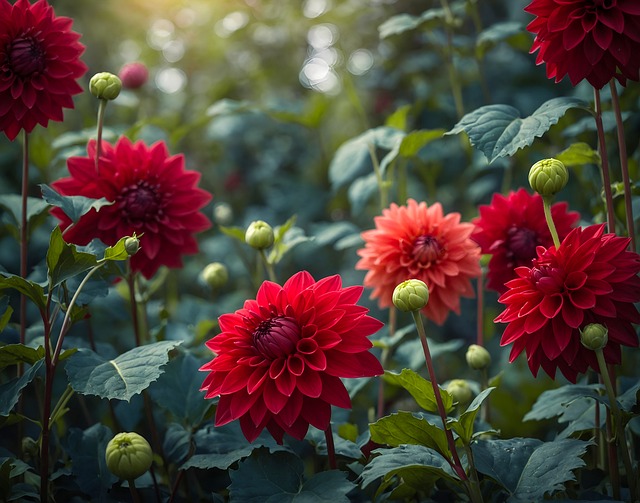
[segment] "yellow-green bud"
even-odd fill
[[[608,341],[608,330],[605,326],[595,323],[586,325],[580,332],[581,336],[581,343],[587,348],[593,350],[601,349],[605,347]]]
[[[423,281],[416,279],[409,279],[396,286],[392,295],[392,301],[396,308],[404,312],[412,312],[417,311],[423,308],[427,305],[429,298],[429,291],[427,285]]]
[[[119,77],[109,72],[101,72],[94,75],[90,80],[89,87],[91,94],[100,99],[109,100],[114,100],[119,95],[122,88],[122,83]]]
[[[261,220],[258,220],[251,223],[247,229],[245,235],[245,242],[257,250],[269,248],[274,242],[274,233],[272,227],[267,223]]]
[[[553,196],[565,187],[568,181],[569,174],[567,169],[562,162],[554,158],[539,160],[531,168],[528,177],[529,183],[532,189],[542,196]]]
[[[491,363],[491,356],[489,352],[483,347],[479,345],[471,344],[468,349],[465,356],[468,364],[471,369],[477,370],[481,370],[489,367]]]
[[[465,407],[470,403],[472,399],[473,393],[469,384],[466,380],[462,379],[453,379],[447,384],[446,389],[453,397],[455,402],[457,402],[460,406]]]
[[[228,272],[227,267],[223,264],[218,262],[214,262],[207,265],[203,270],[201,274],[202,278],[206,284],[213,288],[219,288],[223,286],[227,283],[228,279]]]
[[[153,453],[149,444],[145,438],[134,432],[123,432],[118,434],[107,444],[105,455],[106,463],[109,470],[116,476],[122,479],[128,480],[132,480],[137,478],[144,474],[151,466],[153,458]]]
[[[130,256],[135,255],[139,251],[140,247],[140,242],[137,236],[126,237],[124,244],[126,252]]]

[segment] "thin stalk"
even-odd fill
[[[29,158],[28,133],[23,130],[23,153],[22,176],[21,199],[20,247],[20,276],[26,279],[28,270],[28,227],[27,208],[29,181]],[[26,337],[26,295],[20,294],[20,343],[24,345]],[[22,376],[23,366],[21,362],[18,367],[18,373]]]
[[[624,188],[624,195],[626,222],[628,235],[631,239],[630,248],[633,252],[636,250],[635,226],[634,222],[631,188],[628,165],[627,151],[624,133],[624,129],[617,90],[614,78],[609,82],[611,92],[613,108],[616,120],[616,125],[619,153],[622,177]]]
[[[554,245],[556,249],[560,247],[560,242],[558,234],[552,217],[551,210],[551,198],[547,196],[543,196],[543,205],[545,218],[551,234],[553,241]]]
[[[608,232],[615,233],[615,217],[613,205],[613,200],[609,167],[604,130],[602,120],[602,110],[599,90],[594,88],[595,106],[595,120],[596,124],[599,148],[601,159],[601,169],[605,196]]]
[[[378,392],[377,415],[377,419],[383,417],[385,411],[384,398],[384,379],[380,378],[378,381]],[[392,339],[395,333],[397,313],[396,307],[392,306],[389,310],[389,338]],[[387,367],[388,360],[391,353],[391,347],[386,347],[382,349],[381,358],[381,363],[383,368]]]
[[[388,184],[383,180],[379,162],[376,154],[374,145],[370,143],[368,145],[374,171],[376,178],[379,191],[380,201],[380,207],[383,209],[387,207],[388,203]]]
[[[99,176],[99,159],[101,155],[101,147],[103,126],[106,107],[108,101],[105,99],[100,99],[99,104],[97,120],[97,136],[96,149],[95,166],[96,172]]]
[[[464,446],[470,468],[470,474],[469,487],[472,492],[472,501],[483,501],[483,497],[480,488],[480,484],[474,460],[472,451],[471,446],[465,444]]]
[[[459,84],[460,80],[457,75],[453,59],[453,34],[451,28],[454,18],[447,0],[439,0],[445,13],[445,30],[447,39],[447,43],[445,55],[445,61],[448,72],[449,80],[456,110],[457,119],[461,119],[464,114],[464,106],[462,96],[462,92]]]
[[[138,314],[137,291],[135,283],[135,273],[131,269],[130,258],[128,264],[127,282],[130,296],[130,307],[136,347],[141,347],[141,342],[140,326]]]
[[[483,320],[484,314],[484,269],[481,268],[481,272],[480,276],[477,280],[477,310],[476,339],[476,344],[483,347],[483,339],[484,325]]]
[[[330,423],[324,431],[327,445],[327,451],[330,469],[337,469],[337,465],[335,449],[331,425]]]
[[[262,261],[266,269],[269,280],[273,282],[277,282],[277,279],[273,265],[268,259],[264,250],[265,249],[260,249],[259,252]]]
[[[128,482],[129,487],[132,498],[132,500],[136,503],[141,503],[141,500],[135,485],[134,479],[129,479]]]

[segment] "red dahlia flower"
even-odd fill
[[[572,382],[589,367],[599,371],[594,351],[585,348],[580,341],[580,330],[590,323],[600,324],[608,328],[608,342],[603,351],[606,362],[617,365],[621,360],[621,345],[635,347],[639,344],[636,332],[632,324],[640,322],[640,314],[633,303],[640,302],[640,255],[626,249],[630,240],[610,234],[603,234],[604,225],[593,225],[588,227],[573,229],[557,249],[538,247],[538,254],[531,267],[520,267],[516,269],[517,278],[507,283],[508,290],[498,300],[507,307],[494,321],[508,324],[502,336],[501,345],[513,344],[510,355],[511,362],[525,349],[530,370],[535,377],[540,367],[554,379],[557,368]]]
[[[99,174],[95,167],[96,142],[92,139],[87,147],[88,157],[70,157],[67,162],[70,175],[51,184],[61,194],[67,196],[82,196],[95,199],[105,198],[115,204],[90,211],[73,224],[60,208],[54,208],[51,213],[58,218],[66,241],[81,245],[87,244],[96,237],[108,245],[114,245],[120,238],[135,233],[141,235],[139,252],[130,258],[132,270],[139,271],[147,278],[153,276],[160,266],[175,268],[182,266],[181,255],[197,253],[198,247],[193,234],[211,227],[210,222],[199,210],[211,200],[211,194],[196,187],[201,175],[197,172],[185,170],[183,155],[170,156],[164,142],[157,142],[149,147],[140,140],[134,144],[122,136],[114,146],[102,141]]]
[[[382,374],[383,370],[378,360],[368,351],[373,346],[367,337],[379,330],[384,324],[366,314],[369,310],[356,304],[364,288],[359,286],[342,287],[340,275],[331,276],[316,282],[307,271],[294,274],[282,287],[266,280],[257,292],[256,300],[247,300],[241,310],[218,317],[221,333],[205,344],[216,354],[212,361],[202,366],[201,370],[210,372],[200,389],[206,390],[206,398],[221,396],[217,406],[215,425],[220,426],[238,419],[245,437],[251,442],[266,428],[278,443],[282,443],[284,433],[303,440],[310,424],[323,431],[329,427],[332,406],[351,408],[350,398],[340,378],[370,377]]]
[[[487,288],[503,294],[506,290],[505,283],[516,277],[514,269],[520,266],[530,266],[532,259],[536,257],[536,246],[550,247],[553,241],[545,219],[542,198],[539,194],[532,195],[522,188],[515,192],[511,191],[508,195],[494,194],[490,205],[482,205],[479,209],[480,216],[472,221],[476,226],[471,238],[479,244],[483,253],[492,255],[488,265],[488,276]],[[551,212],[560,240],[564,239],[579,218],[578,212],[567,212],[568,204],[564,202],[551,205]]]
[[[65,17],[56,17],[52,7],[44,0],[40,0],[31,5],[28,0],[19,0],[13,5],[6,0],[0,0],[0,128],[10,140],[14,140],[22,128],[29,134],[38,123],[45,127],[50,120],[63,121],[63,108],[74,108],[72,96],[83,91],[76,81],[86,73],[87,67],[79,58],[84,51],[84,46],[78,42],[80,35],[71,31],[72,19]]]
[[[547,76],[559,82],[567,73],[573,86],[586,78],[594,88],[600,89],[615,77],[622,85],[626,85],[626,80],[640,80],[640,7],[639,0],[533,0],[524,10],[537,17],[526,27],[528,31],[536,34],[531,52],[539,51],[536,60],[537,64],[546,63]]]
[[[439,324],[443,324],[450,311],[460,313],[460,296],[473,297],[474,292],[469,279],[480,276],[480,247],[469,238],[473,230],[473,224],[460,222],[460,213],[443,214],[442,206],[438,203],[428,207],[425,202],[418,203],[410,198],[405,206],[399,206],[394,203],[379,216],[374,218],[376,229],[364,231],[362,235],[366,247],[357,251],[361,258],[356,265],[356,269],[368,270],[363,285],[373,288],[371,298],[378,298],[378,303],[381,308],[392,306],[392,295],[396,286],[407,279],[419,279],[426,283],[430,292],[429,302],[422,310],[425,316]]]

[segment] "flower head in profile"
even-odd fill
[[[525,350],[530,371],[536,376],[540,366],[553,379],[558,368],[569,381],[575,382],[578,374],[584,373],[589,368],[599,371],[595,353],[581,343],[581,332],[590,324],[600,324],[608,330],[608,341],[603,350],[607,363],[618,364],[621,360],[621,346],[637,347],[639,343],[633,324],[640,322],[640,314],[633,303],[640,302],[640,257],[637,253],[626,250],[630,239],[604,233],[604,225],[593,225],[588,227],[573,229],[556,249],[540,247],[531,267],[520,267],[516,269],[517,278],[507,283],[508,290],[498,300],[507,307],[494,321],[508,324],[502,336],[501,345],[513,344],[510,355],[511,362]]]
[[[86,73],[88,67],[79,59],[85,47],[78,42],[80,35],[71,30],[72,20],[66,17],[57,17],[46,0],[40,0],[32,4],[27,0],[19,0],[13,5],[6,0],[0,0],[0,129],[12,141],[23,128],[29,134],[38,123],[45,127],[50,120],[63,121],[63,108],[74,108],[72,96],[82,92],[82,87],[75,81]]]
[[[366,246],[358,251],[360,258],[355,269],[366,270],[364,285],[374,289],[370,298],[377,298],[380,308],[392,307],[393,292],[396,286],[408,279],[419,279],[427,285],[430,296],[428,304],[422,309],[423,315],[439,324],[444,323],[450,311],[460,313],[460,297],[473,297],[474,293],[470,279],[480,276],[480,248],[470,237],[474,226],[469,223],[460,223],[460,213],[443,214],[442,206],[437,202],[429,207],[425,202],[418,203],[411,198],[404,207],[394,203],[379,216],[374,218],[376,228],[361,233]]]
[[[559,82],[567,75],[574,86],[585,78],[595,89],[601,89],[614,77],[624,86],[628,79],[635,81],[640,80],[640,59],[638,55],[640,48],[640,3],[636,0],[533,0],[524,10],[537,17],[527,25],[527,30],[536,35],[531,52],[539,51],[536,60],[537,64],[545,63],[547,76]]]
[[[282,443],[284,432],[298,439],[303,439],[310,425],[324,431],[329,426],[332,406],[351,408],[350,398],[340,378],[370,377],[382,374],[383,370],[378,360],[368,350],[373,346],[368,338],[382,327],[382,323],[367,315],[368,310],[356,304],[364,290],[361,286],[342,287],[341,278],[337,275],[316,281],[308,272],[302,271],[292,277],[282,286],[266,280],[259,289],[255,300],[247,300],[241,310],[218,317],[221,333],[205,343],[215,354],[212,361],[202,366],[201,370],[209,372],[202,385],[206,398],[220,397],[217,407],[215,425],[221,426],[237,419],[245,436],[251,443],[266,428],[278,443]]]
[[[98,172],[95,165],[96,141],[88,143],[88,157],[70,157],[67,162],[70,176],[56,181],[51,185],[63,196],[82,196],[94,199],[105,198],[114,204],[89,211],[73,224],[68,216],[59,208],[54,208],[51,213],[59,219],[64,238],[68,242],[84,245],[96,237],[109,246],[114,245],[121,237],[136,234],[140,237],[140,250],[130,258],[132,271],[139,271],[148,279],[162,266],[177,268],[182,266],[181,255],[197,253],[198,247],[194,234],[210,227],[211,223],[199,210],[211,200],[211,194],[197,187],[200,176],[199,172],[186,170],[183,155],[170,155],[164,142],[157,142],[149,147],[141,141],[134,143],[122,136],[114,146],[102,141]]]
[[[483,254],[490,254],[491,258],[488,265],[487,288],[503,294],[506,290],[505,283],[516,277],[514,269],[520,266],[530,266],[532,261],[536,256],[536,247],[541,246],[548,247],[554,243],[545,219],[542,198],[539,194],[532,195],[522,188],[505,196],[499,193],[494,194],[489,205],[480,205],[478,217],[472,221],[476,228],[471,237],[480,245]],[[551,213],[561,240],[568,234],[579,218],[578,212],[569,212],[567,202],[552,204]]]

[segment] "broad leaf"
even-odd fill
[[[44,360],[39,360],[21,375],[21,376],[8,381],[0,385],[0,416],[8,416],[18,401],[22,390],[33,380],[37,373],[44,364]]]
[[[524,421],[533,420],[543,420],[562,415],[566,410],[567,405],[573,401],[581,398],[588,397],[605,403],[609,402],[597,392],[603,389],[602,385],[596,384],[591,385],[567,385],[541,393],[531,409],[523,418]]]
[[[447,134],[457,134],[464,131],[469,137],[471,144],[483,152],[490,163],[498,158],[513,155],[517,150],[531,145],[536,137],[540,137],[565,114],[568,109],[575,108],[590,110],[587,102],[577,98],[553,98],[542,105],[531,115],[523,119],[517,109],[511,106],[499,104],[483,106],[470,113],[466,114]]]
[[[429,412],[437,412],[437,404],[432,383],[410,369],[403,369],[399,375],[389,371],[385,371],[384,380],[395,385],[402,387],[410,393],[420,407]],[[453,410],[453,396],[441,388],[440,393],[445,409],[447,413]]]
[[[77,392],[84,395],[96,395],[102,398],[124,400],[129,401],[133,395],[140,393],[144,390],[163,373],[162,367],[168,362],[169,357],[168,352],[179,345],[182,341],[163,341],[135,348],[119,356],[113,360],[106,360],[99,355],[87,349],[81,349],[68,360],[65,368],[72,388]]]
[[[446,131],[443,129],[435,129],[433,130],[424,130],[412,131],[403,138],[399,150],[399,155],[405,158],[415,157],[423,147],[433,141],[441,138]]]
[[[102,495],[106,494],[107,490],[118,480],[108,469],[106,465],[105,452],[107,444],[113,437],[112,431],[105,425],[98,423],[83,431],[77,428],[70,428],[68,435],[68,449],[72,462],[72,469],[78,485],[83,491],[97,499]]]
[[[377,178],[373,172],[369,174],[358,178],[349,186],[348,192],[351,214],[356,215],[361,214],[370,200],[379,190]]]
[[[174,423],[170,423],[165,431],[163,439],[163,452],[167,461],[178,464],[184,461],[188,454],[191,447],[191,433],[181,425]]]
[[[595,164],[596,166],[600,166],[601,160],[600,154],[591,148],[591,146],[585,143],[579,142],[571,145],[566,149],[555,156],[555,158],[563,162],[567,167],[578,166],[589,164]]]
[[[28,280],[16,275],[4,275],[0,272],[0,290],[6,289],[8,288],[13,289],[24,295],[28,298],[37,306],[40,311],[45,311],[47,299],[43,288],[37,283]]]
[[[481,57],[490,49],[500,42],[505,41],[513,37],[524,35],[523,25],[518,22],[507,21],[493,24],[478,34],[476,41],[476,45],[478,53]]]
[[[487,388],[477,395],[463,414],[462,413],[458,419],[450,419],[449,422],[450,427],[459,435],[465,445],[468,445],[471,441],[474,431],[474,424],[477,413],[478,413],[483,402],[495,388]]]
[[[111,202],[104,198],[97,199],[93,199],[82,196],[62,196],[50,187],[45,184],[40,185],[44,201],[50,204],[61,208],[66,215],[75,223],[84,215],[94,208],[98,212],[102,207],[114,204],[114,202]]]
[[[380,25],[378,29],[380,38],[383,39],[393,35],[398,35],[417,28],[426,23],[431,22],[444,23],[447,13],[441,8],[434,8],[423,12],[420,16],[414,16],[407,14],[399,14],[388,19]],[[460,13],[464,8],[464,4],[456,3],[451,6],[451,11],[455,13]]]
[[[79,252],[74,244],[69,244],[64,241],[60,228],[56,226],[51,234],[49,248],[47,254],[47,263],[50,285],[51,289],[66,280],[92,268],[98,265],[96,256],[89,253]]]
[[[8,218],[2,218],[8,229],[16,240],[19,240],[19,230],[21,226],[22,210],[22,196],[14,194],[2,194],[0,197],[0,207],[6,210]],[[40,198],[27,197],[27,218],[29,235],[42,223],[46,221],[48,214],[49,205]]]
[[[38,361],[43,359],[45,355],[44,347],[40,346],[37,349],[32,347],[21,344],[11,344],[0,347],[0,370],[11,365],[16,365],[20,363],[26,363],[30,365],[34,365]]]

